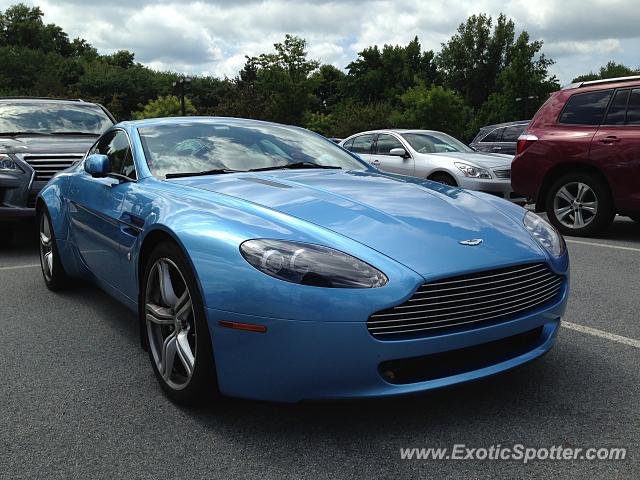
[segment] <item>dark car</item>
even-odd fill
[[[537,211],[546,211],[551,222],[564,234],[582,236],[592,235],[605,229],[612,221],[616,213],[629,216],[640,223],[640,76],[636,76],[572,84],[553,94],[539,110],[518,142],[517,154],[512,164],[512,186],[535,202]]]
[[[77,100],[63,100],[32,98],[13,98],[0,98],[0,221],[34,216],[35,212],[35,200],[38,193],[53,176],[81,159],[100,134],[115,123],[113,116],[101,105]],[[9,231],[5,226],[3,232]]]
[[[478,151],[507,154],[515,155],[517,140],[529,124],[529,120],[503,123],[485,126],[480,129],[478,133],[470,144],[471,147]]]

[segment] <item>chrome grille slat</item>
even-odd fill
[[[509,320],[513,314],[532,309],[552,300],[561,294],[564,283],[564,276],[553,273],[546,264],[539,263],[515,266],[453,277],[422,285],[411,298],[400,305],[372,314],[367,323],[368,330],[374,337],[383,336],[387,339],[392,335],[424,336],[461,328],[474,328],[479,325]]]
[[[497,315],[485,318],[450,324],[446,327],[455,327],[457,326],[483,322],[483,321],[497,318],[506,317],[511,314],[523,311],[528,310],[543,303],[552,298],[556,294],[553,294],[546,298],[539,299],[535,302],[519,308],[515,308],[507,312]],[[403,333],[439,329],[443,327],[436,325],[434,326],[423,327],[418,329],[406,329],[383,332],[375,332],[376,335],[403,334]]]
[[[521,272],[526,271],[533,269],[537,269],[544,268],[544,265],[537,264],[531,265],[524,268],[519,268],[515,270],[511,271],[503,272],[490,275],[485,275],[474,277],[473,280],[479,280],[487,278],[494,278],[500,276],[508,275]],[[428,287],[432,287],[436,286],[447,285],[466,281],[463,278],[458,280],[452,280],[440,282],[433,282],[428,284]],[[424,288],[424,286],[420,288]]]
[[[496,177],[500,179],[510,179],[511,177],[511,169],[495,169],[493,171]]]
[[[527,285],[507,290],[484,295],[475,295],[476,291],[473,292],[475,298],[485,298],[492,297],[504,294],[510,294],[514,292],[526,289],[544,283],[548,280],[548,276],[542,279],[535,279],[539,281],[533,283],[525,282],[518,282],[518,285],[525,283]],[[394,308],[396,309],[405,309],[418,308],[431,304],[421,299],[413,299],[413,297],[406,303],[422,301],[424,303],[418,303],[407,305],[401,305]],[[458,298],[453,300],[437,301],[438,304],[454,303],[459,302]],[[462,292],[456,294],[443,296],[439,296],[439,298],[446,297],[463,295],[468,292]],[[495,291],[495,287],[487,290]]]
[[[488,281],[480,283],[470,283],[461,281],[462,285],[458,286],[430,289],[431,285],[427,287],[423,286],[415,293],[420,293],[429,294],[435,291],[447,291],[451,290],[464,289],[472,288],[476,286],[481,286],[492,285],[511,281],[517,279],[523,278],[527,278],[532,276],[538,274],[544,270],[534,270],[529,272],[522,275],[511,277],[502,278],[498,280]],[[476,281],[474,279],[470,281]]]
[[[445,298],[452,297],[469,294],[470,293],[480,293],[488,291],[492,291],[496,290],[496,286],[487,288],[475,290],[466,290],[461,292],[449,294],[442,295],[438,295],[439,298]],[[542,278],[535,278],[519,282],[514,282],[513,285],[524,285],[536,280],[540,280]],[[417,297],[411,301],[419,301],[430,297]],[[546,274],[542,279],[546,279],[553,278],[553,274]],[[438,293],[442,291],[442,290],[438,291],[427,292],[429,293]],[[424,293],[424,292],[417,291],[416,295]]]
[[[84,155],[82,154],[27,154],[22,157],[24,161],[28,163],[35,171],[35,176],[34,180],[39,181],[48,181],[57,173],[71,166],[74,162],[82,159]]]
[[[371,318],[376,318],[400,315],[409,315],[427,313],[437,311],[450,310],[456,308],[460,308],[467,310],[472,307],[489,303],[489,304],[493,304],[487,307],[480,307],[473,310],[482,310],[496,306],[510,304],[521,300],[500,301],[487,301],[470,303],[460,306],[448,307],[424,310],[376,315],[372,315]],[[515,297],[519,297],[534,292],[541,294],[547,293],[548,291],[557,290],[561,283],[561,279],[556,279],[553,284],[548,285],[544,285],[535,289],[530,292],[524,292],[514,296],[506,297],[508,299],[512,299]],[[422,318],[438,318],[444,316],[465,313],[460,311],[456,312],[449,312],[449,313],[430,315]],[[370,321],[369,323],[375,323],[401,321],[402,319],[390,320],[382,320]]]

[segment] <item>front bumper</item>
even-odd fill
[[[356,398],[392,396],[426,391],[478,379],[510,369],[541,356],[552,347],[566,304],[568,282],[556,303],[513,320],[471,330],[415,339],[388,341],[377,340],[370,335],[364,322],[307,321],[285,320],[232,313],[213,309],[207,309],[210,332],[214,348],[219,387],[224,395],[276,401],[294,402],[307,399]],[[534,330],[542,326],[538,338],[525,350],[491,364],[471,361],[454,374],[411,383],[390,383],[382,376],[381,363],[446,352],[456,355],[456,351],[510,337]],[[267,326],[267,333],[235,330],[220,326],[220,320]]]
[[[458,177],[457,180],[460,187],[471,190],[483,192],[495,195],[508,200],[518,203],[526,203],[526,197],[513,191],[510,179],[480,179],[465,177]]]
[[[35,214],[34,201],[38,191],[32,192],[33,188],[41,189],[42,185],[36,185],[32,180],[33,172],[15,173],[6,173],[2,172],[0,175],[0,220],[7,220],[32,217]]]

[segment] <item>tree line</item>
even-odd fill
[[[532,40],[525,30],[517,34],[514,22],[503,15],[494,20],[490,15],[480,14],[468,18],[438,52],[423,50],[417,36],[406,45],[372,46],[364,49],[342,70],[309,58],[305,39],[289,34],[269,52],[248,58],[236,77],[193,76],[187,87],[186,109],[188,114],[230,116],[260,119],[303,126],[327,136],[343,137],[362,130],[387,127],[436,129],[444,131],[464,140],[469,140],[481,125],[529,118],[546,99],[549,93],[560,88],[558,79],[548,72],[553,61],[542,53],[543,41]],[[102,56],[85,38],[70,39],[60,26],[45,23],[41,8],[17,4],[0,13],[0,96],[37,96],[78,98],[103,104],[120,120],[180,114],[180,105],[173,85],[182,75],[178,72],[155,71],[135,61],[134,53],[124,50]],[[638,72],[622,65],[611,62],[598,71],[579,76],[576,81],[627,75]]]

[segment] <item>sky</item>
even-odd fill
[[[310,57],[343,69],[357,57],[357,52],[371,45],[397,44],[405,45],[417,34],[424,50],[437,50],[470,15],[484,12],[496,17],[502,12],[515,21],[517,30],[527,30],[532,38],[544,41],[543,53],[557,62],[550,70],[563,84],[580,74],[594,71],[611,59],[635,68],[640,66],[640,0],[634,0],[297,0],[220,0],[216,1],[164,0],[21,0],[28,5],[39,5],[45,14],[45,22],[58,24],[73,38],[78,36],[87,40],[103,54],[123,49],[134,52],[138,61],[152,68],[198,74],[234,77],[245,62],[245,57],[272,51],[274,42],[282,41],[286,32],[306,38]],[[0,1],[2,11],[18,1]]]

